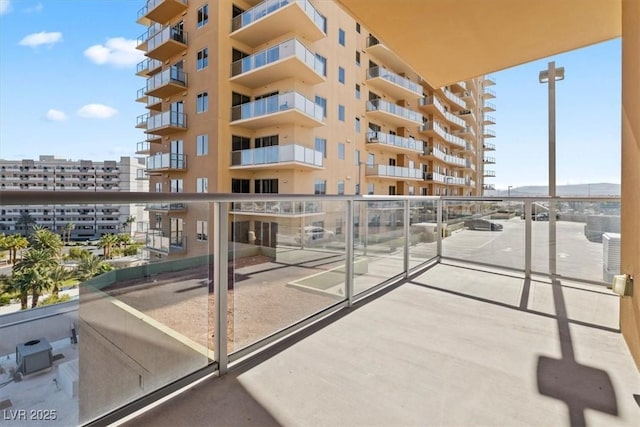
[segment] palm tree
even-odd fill
[[[111,259],[111,249],[117,242],[117,237],[113,234],[105,234],[101,236],[98,245],[99,247],[103,248],[103,259]]]
[[[49,251],[51,255],[57,258],[60,258],[61,252],[64,245],[59,235],[41,226],[35,226],[32,234],[30,238],[32,248],[37,249],[41,249]]]
[[[51,249],[41,248],[32,248],[25,254],[24,258],[17,263],[14,268],[14,273],[18,274],[19,281],[22,287],[21,292],[25,286],[32,291],[32,308],[36,307],[38,302],[39,296],[46,290],[51,288],[53,284],[52,275],[52,271],[58,264],[57,260],[53,257]]]
[[[84,281],[110,270],[111,266],[100,259],[100,258],[89,252],[81,254],[77,270],[79,274],[80,279]]]
[[[28,295],[29,287],[30,283],[29,278],[24,275],[14,271],[11,276],[4,276],[0,277],[0,281],[4,286],[4,292],[9,293],[18,293],[20,296],[21,306],[21,310],[27,309],[28,301]]]
[[[26,237],[30,232],[33,227],[36,223],[35,219],[30,215],[28,211],[22,211],[15,225],[17,229],[21,229],[22,235]]]
[[[59,295],[59,288],[64,282],[72,277],[72,272],[59,263],[50,271],[50,275],[52,283],[52,288],[51,293],[54,298],[57,299]]]
[[[73,222],[69,221],[70,222],[67,222],[63,228],[63,232],[65,236],[66,242],[67,243],[71,242],[70,241],[71,232],[75,229],[75,225]]]
[[[9,263],[16,263],[17,259],[18,250],[26,249],[29,245],[28,240],[24,237],[18,234],[13,234],[15,235],[6,236],[5,241],[6,248],[9,250],[10,257],[9,258]]]
[[[134,216],[129,216],[122,225],[123,231],[128,232],[127,234],[130,234],[131,230],[131,225],[136,221],[136,217]]]

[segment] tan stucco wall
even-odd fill
[[[621,298],[621,330],[640,370],[640,0],[622,0],[623,9],[622,70],[622,232],[622,249],[621,272],[635,276],[635,287],[633,296]]]

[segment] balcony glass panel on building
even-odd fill
[[[272,96],[232,107],[231,116],[231,125],[240,126],[253,129],[263,127],[287,124],[295,124],[307,127],[316,127],[324,125],[323,118],[323,109],[314,102],[306,98],[298,92],[289,92]]]
[[[240,168],[263,169],[275,168],[276,169],[307,169],[319,169],[323,168],[323,153],[297,144],[291,144],[289,145],[279,145],[234,151],[231,154],[231,168],[236,169]]]

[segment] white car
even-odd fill
[[[335,234],[333,231],[327,230],[321,227],[313,226],[305,226],[303,230],[304,240],[305,243],[322,242],[326,242],[335,240]]]

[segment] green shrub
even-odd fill
[[[1,295],[0,296],[0,306],[9,305],[11,302],[11,296],[7,294],[3,294]]]
[[[72,298],[68,295],[64,294],[57,297],[57,298],[52,295],[49,296],[45,298],[38,302],[38,307],[56,304],[65,302],[70,300]]]

